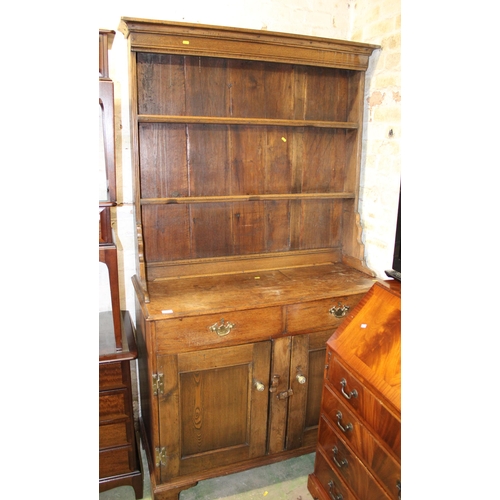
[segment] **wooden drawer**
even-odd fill
[[[110,477],[131,472],[134,470],[133,448],[130,446],[108,450],[99,451],[99,478]]]
[[[347,406],[337,397],[326,384],[323,391],[323,399],[322,408],[324,415],[332,426],[337,434],[350,444],[353,452],[363,460],[377,478],[385,487],[390,498],[398,500],[398,491],[396,485],[401,478],[401,471],[400,464],[370,432],[357,417],[355,412],[351,412]]]
[[[111,419],[123,418],[124,416],[128,416],[128,397],[126,390],[109,391],[99,394],[99,417],[100,421]]]
[[[368,424],[372,431],[377,434],[378,438],[385,443],[395,454],[398,459],[401,460],[401,426],[400,419],[391,411],[377,398],[368,390],[364,387],[360,381],[345,368],[333,354],[329,358],[326,378],[335,392],[344,403]]]
[[[335,432],[333,428],[323,415],[320,419],[320,423],[318,439],[319,445],[323,450],[332,469],[348,484],[353,491],[360,499],[381,500],[387,500],[388,496],[386,494],[366,467],[344,442]]]
[[[222,344],[226,346],[254,342],[280,336],[283,330],[282,311],[281,307],[266,308],[192,317],[178,318],[156,322],[156,343],[158,351],[181,352],[200,347],[215,346]],[[229,324],[234,325],[230,328],[224,328]],[[219,332],[216,331],[219,326]]]
[[[132,437],[130,434],[130,430],[131,424],[129,420],[120,422],[112,423],[99,426],[99,449],[101,449],[119,446],[123,446],[131,443]]]
[[[122,365],[121,361],[116,363],[101,363],[99,366],[99,390],[105,390],[119,388],[124,386],[122,369]]]
[[[324,455],[325,452],[320,448],[316,454],[314,470],[314,475],[324,491],[325,497],[330,499],[357,500],[357,497],[351,492],[342,479],[331,466]]]
[[[343,296],[291,305],[286,307],[286,329],[288,333],[304,333],[335,328],[343,321],[349,310],[354,308],[365,294],[356,294],[358,295]]]

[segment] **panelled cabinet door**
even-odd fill
[[[326,343],[333,331],[329,330],[325,332],[320,332],[292,337],[292,342],[290,368],[290,384],[293,394],[289,401],[289,407],[287,421],[287,428],[286,449],[294,449],[302,446],[315,445],[317,438],[325,363]]]
[[[309,445],[314,447],[317,437],[324,371],[324,364],[326,349],[326,343],[333,331],[329,331],[309,334],[285,337],[273,340],[273,345],[270,388],[269,453],[276,453]]]
[[[268,388],[271,341],[265,341],[252,344],[198,351],[158,357],[158,371],[164,374],[163,394],[158,396],[160,447],[164,450],[158,480],[163,482],[175,477],[234,463],[266,454],[266,427],[268,411]]]

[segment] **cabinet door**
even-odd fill
[[[292,449],[304,446],[312,446],[316,444],[320,411],[322,390],[325,367],[326,343],[332,334],[331,330],[327,331],[292,337],[292,343],[290,367],[290,384],[293,394],[289,401],[287,428],[286,449]]]
[[[332,334],[332,330],[302,335],[284,337],[273,340],[271,375],[269,438],[269,453],[277,453],[284,450],[316,445],[325,363],[326,343]]]
[[[159,435],[160,446],[165,448],[165,457],[160,467],[161,482],[172,478],[226,465],[266,454],[266,434],[268,407],[268,383],[271,345],[269,341],[252,344],[204,350],[173,355],[158,356],[158,370],[164,373],[164,390],[159,399]]]

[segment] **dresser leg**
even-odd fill
[[[182,487],[170,489],[165,491],[158,491],[152,492],[152,500],[179,500],[180,496],[180,493],[184,490],[191,488],[197,485],[199,483],[195,482],[194,483],[186,485]]]

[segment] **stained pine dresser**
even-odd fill
[[[377,282],[351,312],[327,343],[326,366],[320,416],[319,433],[314,473],[309,476],[308,489],[314,498],[324,500],[396,500],[401,498],[401,306],[400,283],[396,281],[389,281],[382,284]]]
[[[152,494],[156,500],[177,500],[180,493],[202,479],[235,472],[314,451],[317,437],[327,339],[373,284],[375,276],[366,265],[358,205],[364,102],[365,71],[375,46],[362,43],[256,30],[123,17],[118,29],[129,41],[130,119],[134,181],[137,254],[137,272],[133,279],[136,298],[136,318],[141,404],[141,428],[150,469]]]

